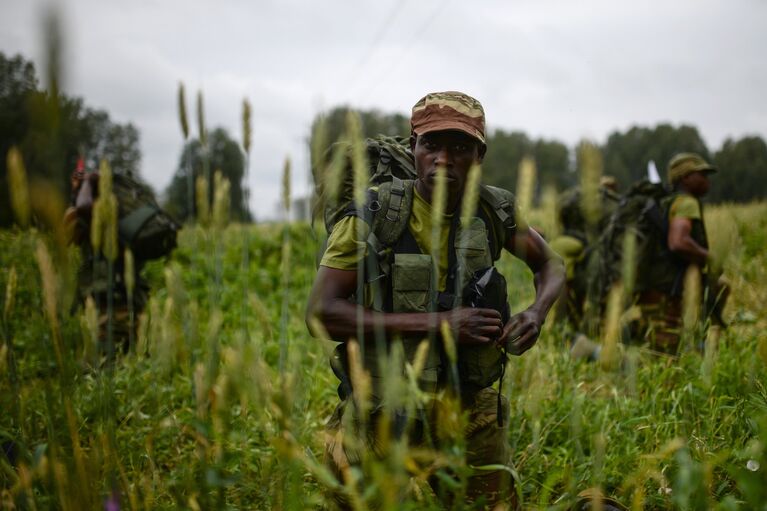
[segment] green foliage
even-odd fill
[[[196,138],[186,143],[180,157],[178,168],[166,190],[166,201],[164,206],[170,214],[182,221],[188,220],[196,215],[196,211],[189,211],[190,204],[195,209],[194,201],[189,200],[188,174],[191,170],[194,180],[201,176],[212,182],[212,173],[219,170],[230,183],[230,196],[231,218],[236,221],[247,222],[253,219],[243,199],[242,181],[245,169],[245,159],[242,150],[224,128],[216,128],[207,136],[207,149]],[[209,186],[209,201],[212,205],[214,191],[213,187]],[[211,175],[206,175],[206,168],[210,171]]]
[[[713,202],[732,201],[741,202],[764,199],[767,195],[767,143],[759,136],[749,136],[739,140],[727,139],[720,150],[714,156],[714,163],[721,171],[711,177],[712,185],[708,198]]]
[[[677,152],[692,152],[700,154],[705,160],[710,161],[710,153],[696,127],[686,125],[682,125],[677,128],[669,124],[658,124],[654,128],[633,126],[624,133],[616,131],[610,134],[604,147],[605,174],[615,176],[621,190],[625,190],[634,182],[647,177],[647,166],[649,161],[655,161],[661,178],[665,181],[666,177],[665,169],[668,162]]]
[[[315,273],[315,256],[320,244],[307,225],[230,226],[222,229],[185,228],[171,262],[151,261],[144,270],[153,290],[137,350],[111,365],[92,370],[83,365],[81,313],[69,314],[71,300],[61,299],[59,313],[66,354],[65,368],[57,367],[51,346],[51,329],[43,311],[39,271],[33,258],[39,233],[0,232],[0,300],[3,359],[0,363],[0,409],[0,441],[16,449],[15,465],[0,456],[0,481],[4,498],[20,507],[29,499],[38,507],[99,508],[115,489],[123,508],[303,509],[327,503],[323,490],[335,484],[321,466],[323,427],[337,401],[334,378],[327,362],[328,343],[309,337],[303,319],[305,299]],[[767,301],[767,253],[752,242],[764,234],[767,204],[707,208],[712,244],[730,243],[725,271],[734,285],[733,301],[727,311],[734,324],[723,336],[711,370],[705,373],[698,353],[686,351],[679,360],[658,358],[635,348],[628,349],[628,363],[618,372],[606,372],[596,365],[571,360],[563,347],[568,332],[548,324],[536,348],[511,361],[504,386],[511,403],[510,442],[526,508],[565,509],[580,490],[597,485],[626,504],[643,501],[646,509],[757,509],[764,501],[767,434],[767,317],[753,305]],[[535,296],[528,268],[507,254],[499,266],[507,278],[513,311],[526,307]],[[384,491],[401,458],[392,458],[389,465],[374,466],[366,494]],[[405,509],[437,509],[433,496],[425,494],[420,501],[411,496],[398,504]],[[436,458],[460,468],[460,447],[452,446]],[[280,331],[288,342],[285,371],[278,372]],[[440,471],[441,478],[459,491],[463,480]],[[730,242],[723,227],[734,219],[739,235]],[[5,293],[13,268],[18,278],[14,294]],[[290,240],[290,267],[283,266],[285,240]],[[248,266],[242,264],[244,240],[248,239]],[[15,362],[15,377],[11,377],[9,354]],[[247,307],[242,306],[244,288],[249,290]],[[76,266],[74,253],[66,265]],[[72,284],[61,276],[63,289]]]
[[[88,108],[81,98],[53,94],[49,91],[39,89],[34,65],[19,55],[9,58],[0,52],[0,188],[7,189],[5,156],[12,145],[19,146],[31,178],[45,178],[57,186],[64,197],[69,195],[69,176],[79,157],[84,156],[90,168],[96,169],[100,160],[108,160],[114,172],[138,175],[141,155],[139,148],[139,133],[132,124],[118,124],[113,122],[105,111]],[[11,226],[10,202],[4,198],[0,203],[0,226]]]

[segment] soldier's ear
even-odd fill
[[[485,144],[480,143],[478,149],[478,161],[480,164],[483,160],[486,153],[487,147]]]
[[[411,133],[409,140],[410,142],[410,148],[412,152],[413,150],[414,152],[417,139],[417,135],[415,133]]]

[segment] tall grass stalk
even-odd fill
[[[9,149],[6,161],[7,175],[11,207],[17,222],[21,228],[25,228],[29,225],[30,219],[30,205],[29,188],[27,182],[27,177],[22,155],[18,148],[14,146]]]
[[[603,173],[603,165],[601,152],[597,146],[589,142],[582,142],[578,148],[579,171],[581,192],[581,200],[580,207],[588,226],[592,236],[595,229],[601,216],[601,203],[599,187],[600,180]]]
[[[280,325],[280,337],[279,368],[281,375],[285,367],[288,358],[289,342],[288,324],[289,318],[289,292],[291,263],[290,259],[291,245],[290,230],[287,224],[283,228],[282,254],[281,269],[282,303]],[[291,187],[291,163],[289,158],[286,158],[283,169],[282,184],[282,197],[283,213],[286,223],[289,219],[290,215]]]
[[[185,88],[183,82],[179,82],[177,104],[180,125],[183,138],[183,146],[185,157],[185,171],[187,179],[187,221],[192,222],[194,218],[194,179],[191,161],[191,148],[187,147],[189,135],[189,127],[185,94]]]

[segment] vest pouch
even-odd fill
[[[461,388],[464,392],[472,393],[490,386],[499,379],[502,373],[502,366],[505,362],[503,352],[493,343],[485,345],[468,345],[460,346],[458,352],[458,369]]]
[[[432,268],[432,261],[430,256],[425,254],[395,254],[392,276],[392,312],[428,312],[431,292]]]
[[[455,248],[456,260],[463,276],[464,282],[467,282],[475,272],[488,267],[492,265],[487,229],[481,218],[473,217],[467,227],[459,227],[458,231],[455,238]]]

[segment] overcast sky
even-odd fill
[[[564,0],[389,0],[216,0],[62,0],[66,65],[65,91],[85,98],[89,106],[107,110],[114,121],[135,123],[141,133],[142,175],[159,190],[166,188],[178,163],[183,141],[176,109],[177,84],[184,82],[192,120],[196,90],[203,90],[208,128],[224,126],[236,140],[241,140],[241,107],[245,96],[252,102],[254,135],[251,168],[252,206],[258,218],[275,217],[284,158],[291,157],[294,167],[293,189],[296,195],[308,192],[307,150],[304,144],[312,118],[321,110],[342,104],[405,113],[426,91],[461,90],[478,98],[485,107],[489,129],[522,130],[535,137],[556,138],[570,145],[585,137],[602,142],[612,130],[661,122],[696,125],[713,151],[727,138],[755,134],[767,139],[767,0],[644,0],[640,1]],[[43,15],[50,0],[0,0],[0,51],[9,54],[21,53],[42,69]]]

